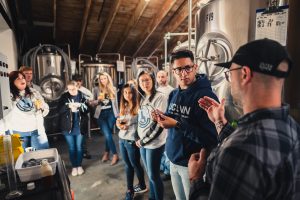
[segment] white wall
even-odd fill
[[[17,57],[18,57],[17,53],[17,49],[15,37],[12,30],[8,27],[5,21],[1,15],[0,16],[0,52],[6,56],[7,58],[8,65],[9,69],[9,71],[17,70],[18,68]]]

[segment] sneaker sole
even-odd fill
[[[148,191],[147,187],[146,189],[138,191],[134,191],[135,195],[136,194],[144,193]]]

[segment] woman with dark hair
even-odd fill
[[[145,71],[142,71],[138,76],[138,89],[141,94],[140,108],[138,114],[138,138],[136,144],[140,149],[141,156],[149,178],[150,191],[149,198],[150,199],[160,200],[163,199],[164,190],[163,183],[160,176],[160,162],[164,149],[164,145],[166,141],[166,131],[158,125],[156,121],[153,121],[151,114],[156,109],[166,110],[167,101],[165,96],[161,93],[157,91],[155,85],[156,81],[153,73]]]
[[[120,151],[122,156],[125,163],[125,168],[127,180],[127,189],[126,196],[125,200],[132,200],[134,196],[134,189],[133,185],[134,177],[134,171],[136,172],[139,183],[138,185],[140,189],[138,190],[141,192],[146,192],[147,190],[144,177],[144,172],[140,162],[140,153],[138,148],[135,143],[135,136],[137,129],[137,122],[138,118],[137,117],[139,106],[138,98],[137,97],[137,93],[133,85],[125,84],[121,92],[120,107],[120,114],[116,124],[119,129],[120,129],[119,134],[119,141]]]
[[[16,71],[12,71],[9,75],[10,88],[11,94],[12,106],[12,110],[10,116],[10,126],[14,133],[20,134],[21,138],[23,141],[22,145],[24,149],[31,146],[36,149],[42,149],[49,148],[48,140],[45,131],[43,122],[43,117],[47,115],[50,109],[39,92],[32,88],[29,88],[26,84],[25,76],[22,72]]]

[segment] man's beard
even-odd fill
[[[238,107],[242,108],[243,105],[242,104],[241,95],[239,91],[236,91],[236,92],[232,90],[232,87],[231,89],[231,93],[233,100],[233,104]]]
[[[166,86],[167,82],[168,81],[160,81],[160,85],[162,86]]]

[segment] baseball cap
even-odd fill
[[[286,50],[281,44],[276,41],[269,39],[260,39],[248,43],[240,47],[229,62],[214,64],[217,66],[223,67],[229,69],[232,63],[235,63],[242,66],[247,66],[252,70],[261,73],[281,78],[287,77],[291,71],[292,63]],[[277,69],[278,65],[283,61],[287,61],[288,65],[288,71],[282,71]]]

